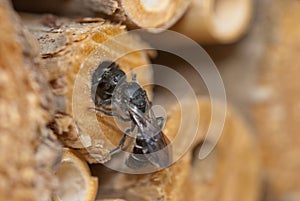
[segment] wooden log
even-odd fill
[[[115,172],[99,165],[92,166],[92,170],[93,174],[102,177],[99,188],[99,198],[121,198],[127,200],[140,200],[144,201],[165,200],[171,201],[190,200],[225,200],[236,201],[241,200],[254,201],[258,200],[261,185],[260,156],[258,149],[251,132],[240,116],[231,110],[227,111],[226,120],[223,132],[214,150],[208,157],[203,160],[198,160],[198,151],[203,141],[211,120],[211,104],[208,99],[199,99],[199,109],[201,117],[200,124],[196,138],[189,150],[183,157],[170,167],[155,173],[140,175],[131,175]],[[189,127],[196,126],[193,121],[189,120],[181,123],[181,110],[176,104],[170,111],[164,132],[170,138],[178,132],[179,126],[181,126],[184,133]],[[196,109],[187,103],[181,109],[187,112]],[[208,138],[209,142],[214,139]]]
[[[186,13],[183,17],[172,29],[178,32],[186,35],[192,39],[202,44],[218,44],[231,43],[236,41],[242,37],[247,31],[249,27],[252,18],[253,6],[253,0],[236,0],[226,1],[204,0],[194,0]]]
[[[0,184],[0,200],[21,201],[49,200],[50,197],[56,185],[54,171],[56,164],[60,157],[61,147],[58,143],[56,138],[46,126],[51,121],[53,110],[53,100],[47,81],[46,76],[41,70],[38,55],[37,43],[33,39],[27,30],[21,26],[21,22],[12,9],[10,3],[5,0],[0,2],[0,88]]]
[[[174,24],[183,14],[186,10],[191,1],[192,0],[119,0],[85,0],[87,1],[73,0],[66,1],[58,0],[48,0],[43,2],[35,0],[26,1],[18,0],[14,0],[13,2],[17,10],[31,12],[49,12],[60,15],[79,17],[77,16],[92,17],[107,17],[113,20],[126,23],[128,26],[137,28],[168,28]]]
[[[124,132],[118,128],[113,118],[106,115],[101,115],[89,110],[94,104],[91,97],[91,83],[92,75],[99,64],[105,60],[109,60],[116,61],[125,72],[127,72],[149,64],[146,51],[138,51],[149,47],[138,38],[139,37],[126,34],[125,26],[110,24],[102,19],[96,18],[81,19],[76,21],[50,16],[46,17],[27,15],[23,15],[23,20],[27,26],[39,42],[41,48],[40,55],[44,62],[44,66],[50,75],[49,79],[55,98],[55,119],[51,126],[54,131],[63,142],[65,146],[79,150],[86,158],[90,163],[99,162],[94,156],[101,157],[105,155],[118,144]],[[151,82],[152,78],[152,72],[151,68],[144,68],[137,71],[137,78],[141,86]],[[148,95],[151,99],[151,86],[145,86]]]
[[[278,0],[271,3],[266,1],[261,4],[262,11],[260,28],[263,30],[261,35],[265,40],[264,49],[257,76],[258,97],[254,105],[253,115],[258,132],[262,147],[265,171],[266,171],[266,200],[300,200],[300,177],[299,175],[300,163],[299,159],[300,149],[299,145],[300,141],[299,133],[300,127],[299,114],[300,88],[298,75],[300,72],[299,64],[300,60],[299,55],[300,34],[299,21],[300,15],[299,11],[300,7],[300,2],[293,0],[284,1],[284,2]]]

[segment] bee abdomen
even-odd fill
[[[144,167],[147,165],[148,165],[148,161],[146,157],[142,154],[130,154],[127,160],[126,159],[126,164],[129,168],[136,169]]]
[[[137,138],[136,143],[133,149],[133,153],[131,154],[130,155],[126,162],[126,165],[131,168],[136,169],[144,167],[148,164],[148,160],[145,156],[143,151],[143,147],[141,143],[139,141]]]

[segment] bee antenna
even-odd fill
[[[137,77],[136,73],[132,73],[132,81],[136,82],[137,78]]]

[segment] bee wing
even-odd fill
[[[139,110],[134,106],[130,106],[130,112],[134,120],[134,121],[140,130],[146,138],[150,138],[157,135],[161,132],[161,127],[158,125],[156,117],[151,115],[146,115]]]
[[[169,140],[167,138],[161,131],[160,133],[153,137],[146,140],[147,143],[144,146],[148,148],[143,150],[144,153],[146,158],[154,165],[158,167],[164,168],[170,166],[172,162],[172,147]]]
[[[163,133],[157,123],[157,120],[154,115],[146,115],[140,111],[134,106],[130,104],[129,108],[133,118],[139,129],[144,139],[143,142],[143,153],[148,160],[154,165],[162,168],[170,166],[172,162],[172,148],[170,142],[167,138]],[[147,112],[152,112],[151,109]],[[144,124],[140,121],[143,120]]]

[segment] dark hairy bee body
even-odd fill
[[[168,143],[168,140],[161,130],[164,120],[161,116],[156,118],[151,108],[151,102],[149,101],[146,93],[134,79],[130,82],[126,81],[126,75],[115,62],[109,61],[103,61],[98,67],[94,73],[92,79],[92,98],[94,102],[96,111],[115,117],[121,121],[131,122],[131,128],[126,129],[118,147],[112,150],[105,158],[109,157],[116,153],[122,149],[126,140],[126,136],[132,134],[136,129],[135,140],[133,149],[126,162],[126,165],[131,168],[140,168],[148,165],[149,163],[160,168],[169,166],[172,162],[172,154],[171,147]],[[119,112],[115,112],[111,107],[117,107]]]

